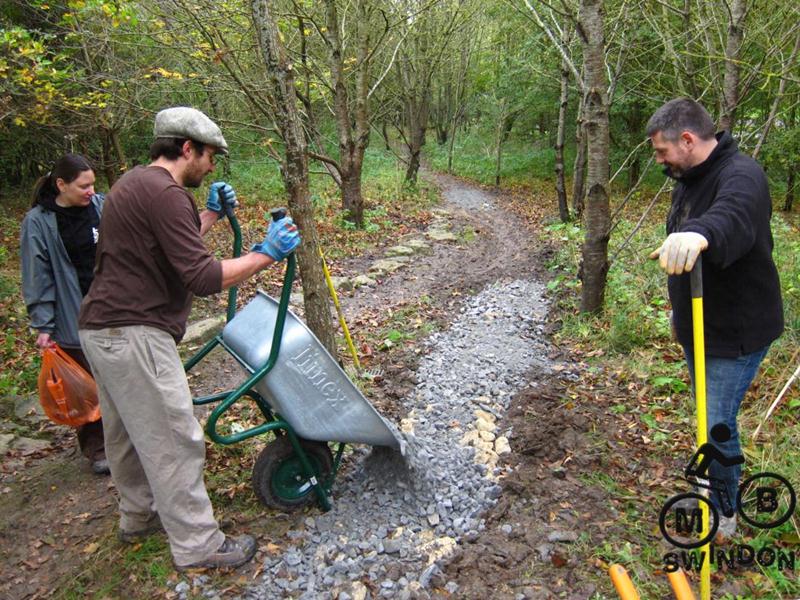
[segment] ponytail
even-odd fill
[[[46,200],[53,200],[58,195],[58,191],[51,177],[52,170],[38,179],[34,187],[31,207],[34,207]]]

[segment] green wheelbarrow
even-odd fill
[[[403,445],[393,426],[381,416],[352,383],[336,361],[301,320],[288,309],[296,267],[294,252],[288,256],[280,299],[276,300],[261,291],[237,314],[236,309],[237,288],[229,289],[226,327],[183,365],[187,373],[216,347],[221,346],[241,365],[246,378],[236,389],[192,399],[195,406],[219,402],[210,415],[205,429],[210,439],[219,444],[231,445],[252,437],[270,433],[274,439],[263,448],[254,466],[252,480],[255,493],[264,505],[282,509],[290,509],[304,506],[316,499],[323,511],[331,508],[329,496],[346,444],[357,443],[389,447],[402,452]],[[216,428],[221,415],[244,396],[254,401],[264,418],[263,424],[228,435],[221,435]],[[235,218],[230,211],[228,215],[234,234],[234,257],[241,253],[241,231]],[[284,209],[274,209],[271,217],[277,221],[286,214]]]

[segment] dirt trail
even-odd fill
[[[489,527],[480,537],[464,542],[445,569],[447,580],[459,583],[457,597],[530,598],[589,598],[595,590],[585,571],[593,539],[607,534],[613,520],[602,492],[579,479],[598,465],[599,453],[593,449],[603,428],[597,429],[600,407],[566,407],[560,396],[563,382],[555,378],[535,381],[512,401],[512,408],[500,429],[512,428],[511,453],[503,459],[514,471],[503,483],[505,494],[487,517]],[[61,575],[79,570],[84,560],[92,560],[92,544],[113,535],[116,520],[110,480],[93,476],[82,459],[71,450],[42,457],[4,459],[0,481],[0,597],[16,600],[44,595]],[[431,176],[443,191],[444,204],[434,215],[456,237],[455,241],[431,241],[428,254],[415,255],[406,267],[381,279],[376,286],[359,288],[341,298],[349,321],[356,322],[364,313],[387,312],[427,295],[432,301],[429,317],[446,323],[465,297],[471,296],[490,283],[535,278],[545,255],[529,226],[503,207],[503,196],[446,176]],[[408,351],[374,359],[386,371],[371,400],[392,419],[402,417],[393,403],[413,381],[416,353]],[[339,265],[348,277],[366,272],[373,260],[384,257],[379,249],[374,254],[344,261]],[[238,383],[239,375],[233,370],[230,383]]]
[[[352,319],[366,308],[393,306],[426,295],[442,300],[456,292],[461,294],[474,293],[489,283],[531,276],[537,265],[534,237],[519,218],[497,206],[496,194],[449,176],[437,175],[430,178],[440,187],[445,204],[434,214],[460,239],[459,243],[431,242],[431,254],[413,258],[409,267],[388,276],[377,288],[358,290],[344,305],[345,314]],[[343,263],[344,270],[350,273],[366,272],[370,262],[380,255],[356,258]],[[493,206],[497,216],[490,219],[485,218],[485,211]],[[425,238],[424,232],[407,237]]]

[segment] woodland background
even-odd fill
[[[83,152],[97,165],[98,190],[106,190],[127,169],[146,162],[155,112],[168,106],[189,105],[202,109],[221,125],[231,151],[214,176],[232,182],[245,206],[253,209],[253,230],[265,208],[287,203],[305,235],[299,259],[309,325],[331,350],[342,344],[331,317],[318,254],[320,246],[332,257],[352,255],[394,226],[387,213],[413,209],[434,192],[423,183],[425,169],[454,173],[486,185],[514,191],[531,210],[547,214],[540,236],[560,248],[548,266],[559,325],[555,338],[590,360],[639,378],[654,403],[688,393],[686,373],[674,348],[670,350],[664,279],[644,258],[661,240],[670,186],[653,159],[643,131],[648,118],[665,100],[681,95],[694,97],[766,168],[774,204],[775,257],[782,277],[787,330],[770,354],[745,423],[752,430],[800,360],[800,239],[795,201],[800,154],[800,5],[774,0],[552,0],[322,0],[318,1],[158,0],[5,0],[0,8],[0,354],[0,395],[22,394],[33,390],[38,366],[19,293],[18,234],[33,182],[65,151]],[[749,447],[747,458],[795,479],[798,472],[797,392],[791,389],[770,425],[770,445]],[[660,412],[640,417],[658,436]],[[778,534],[797,545],[797,526]],[[784,575],[769,573],[772,586]]]

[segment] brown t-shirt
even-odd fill
[[[100,227],[100,236],[97,248],[94,281],[82,304],[79,319],[79,328],[92,329],[132,325],[147,325],[166,331],[179,341],[184,335],[193,295],[205,296],[221,291],[222,268],[203,245],[200,234],[200,218],[192,196],[181,186],[176,183],[168,171],[160,167],[138,166],[120,178],[107,195]]]

